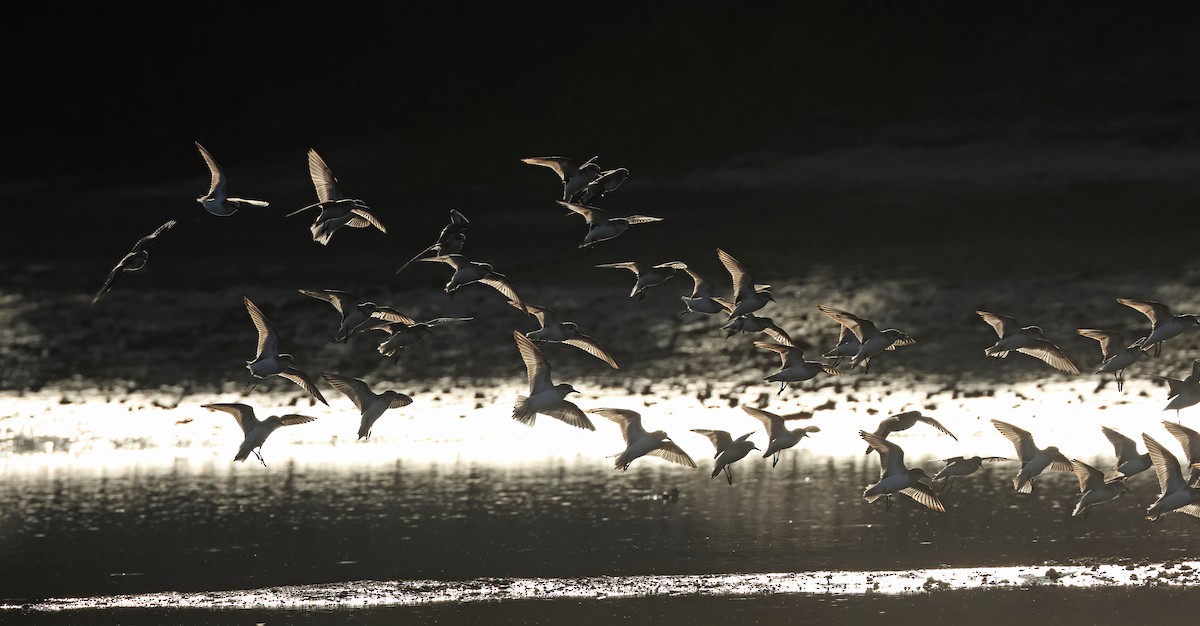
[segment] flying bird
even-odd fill
[[[527,164],[546,167],[554,171],[559,177],[563,185],[562,200],[571,200],[582,191],[593,181],[601,175],[600,167],[594,161],[599,157],[594,157],[576,168],[573,160],[565,157],[553,156],[549,157],[528,157],[520,160]]]
[[[589,410],[588,412],[600,415],[620,425],[627,448],[616,456],[615,469],[626,471],[634,460],[646,455],[656,456],[677,464],[692,468],[698,467],[693,459],[684,451],[663,431],[646,432],[641,423],[641,414],[631,410],[607,408]]]
[[[897,492],[904,494],[926,507],[937,512],[945,512],[944,506],[931,487],[923,482],[929,478],[922,468],[907,468],[904,462],[904,453],[901,447],[877,435],[860,430],[859,435],[879,454],[880,468],[880,477],[877,482],[867,487],[862,497],[871,504],[881,497],[885,497],[886,509],[890,509],[891,496]]]
[[[731,319],[720,328],[727,330],[726,340],[739,333],[763,332],[778,343],[787,346],[795,346],[796,344],[786,331],[773,322],[770,317],[760,317],[751,313]],[[728,310],[732,310],[733,304],[717,296],[715,300]]]
[[[586,204],[596,199],[598,199],[616,190],[629,176],[629,171],[625,168],[617,168],[617,169],[602,171],[600,175],[586,185],[579,198],[579,204]]]
[[[951,437],[957,441],[957,437],[935,419],[924,415],[919,411],[914,410],[896,414],[882,420],[878,425],[874,434],[879,437],[885,439],[893,432],[906,430],[918,423],[927,424],[940,432]],[[865,454],[869,453],[875,448],[869,445]]]
[[[870,360],[885,351],[892,351],[899,347],[909,346],[917,343],[906,334],[896,329],[888,329],[880,332],[873,322],[828,305],[818,304],[816,308],[853,333],[860,343],[860,347],[850,361],[850,369],[863,364],[864,372],[869,371]]]
[[[271,416],[261,421],[256,418],[253,408],[247,405],[238,403],[217,403],[202,405],[206,409],[225,412],[234,416],[245,435],[244,440],[234,460],[238,462],[245,461],[252,452],[263,466],[267,467],[261,453],[261,448],[268,436],[277,429],[281,427],[312,422],[317,418],[295,414],[289,414],[281,416]]]
[[[1086,519],[1090,507],[1110,501],[1128,492],[1125,476],[1109,477],[1095,468],[1077,459],[1071,459],[1073,470],[1079,480],[1081,496],[1071,516],[1077,516],[1083,513]]]
[[[510,300],[517,303],[522,311],[528,313],[515,289],[505,275],[495,271],[491,264],[479,262],[474,262],[459,254],[450,254],[436,257],[418,258],[421,262],[443,263],[450,266],[454,271],[444,289],[447,294],[453,295],[456,290],[465,285],[476,282],[484,284],[496,290]]]
[[[754,276],[746,270],[740,262],[724,250],[717,248],[717,256],[731,276],[734,290],[733,299],[733,307],[729,312],[729,318],[740,317],[765,307],[767,303],[774,301],[770,285],[755,283]]]
[[[289,217],[313,208],[320,208],[320,212],[310,228],[313,240],[326,246],[335,232],[345,225],[354,228],[373,227],[386,234],[386,230],[363,200],[344,198],[336,186],[337,180],[328,166],[314,149],[308,151],[309,172],[319,201],[288,214]]]
[[[1178,379],[1167,377],[1155,377],[1168,383],[1168,403],[1163,410],[1174,410],[1179,411],[1184,408],[1200,403],[1200,357],[1193,360],[1191,373],[1183,379]]]
[[[856,335],[843,325],[839,325],[839,334],[838,341],[834,348],[822,355],[823,358],[827,358],[834,359],[834,367],[838,366],[843,358],[852,358],[857,354],[861,347],[861,343]]]
[[[331,373],[322,373],[322,377],[332,386],[350,399],[359,411],[361,416],[360,427],[357,434],[359,439],[369,439],[373,425],[387,409],[400,408],[408,405],[413,402],[412,398],[404,394],[388,389],[379,394],[372,391],[368,384],[359,379]]]
[[[984,311],[975,312],[994,329],[999,339],[995,344],[984,351],[986,355],[999,358],[1006,358],[1011,350],[1032,356],[1063,372],[1075,375],[1081,374],[1080,370],[1063,352],[1059,347],[1044,337],[1042,329],[1036,326],[1019,327],[1014,318],[998,315]]]
[[[1200,488],[1192,487],[1185,482],[1178,460],[1158,442],[1144,432],[1142,437],[1151,457],[1160,488],[1160,496],[1146,511],[1146,519],[1156,521],[1163,515],[1174,512],[1184,513],[1196,517],[1200,517]]]
[[[257,380],[276,375],[290,380],[305,390],[322,403],[329,405],[308,375],[293,365],[294,361],[291,355],[278,352],[278,337],[271,325],[260,310],[248,297],[243,297],[244,304],[258,334],[256,353],[254,360],[245,362],[253,378],[248,388],[252,389]]]
[[[781,357],[781,369],[777,372],[766,377],[767,382],[780,382],[780,388],[778,394],[781,394],[788,384],[812,379],[822,373],[837,376],[843,376],[842,372],[830,366],[817,362],[804,360],[804,351],[793,346],[755,340],[754,345],[759,348],[775,352]]]
[[[714,297],[712,284],[699,274],[685,265],[682,269],[694,280],[693,290],[690,296],[680,296],[686,308],[680,315],[685,315],[690,312],[712,315],[732,308],[727,309],[724,303],[720,302]]]
[[[633,273],[637,279],[629,297],[638,296],[639,301],[644,299],[646,289],[663,283],[676,275],[677,271],[686,269],[686,264],[679,261],[666,262],[652,267],[636,261],[618,263],[600,264],[595,267],[602,268],[624,269]]]
[[[768,435],[768,448],[764,451],[763,458],[772,457],[772,468],[777,465],[782,451],[796,446],[805,437],[821,430],[815,426],[808,426],[789,430],[786,425],[786,420],[803,419],[810,419],[812,415],[793,415],[783,416],[743,404],[742,409],[748,414],[761,422]]]
[[[1155,301],[1145,301],[1126,298],[1117,298],[1117,302],[1134,309],[1146,316],[1151,321],[1151,331],[1143,342],[1145,349],[1154,348],[1156,358],[1161,354],[1162,342],[1189,330],[1193,330],[1200,325],[1200,315],[1192,314],[1174,315],[1166,305]]]
[[[1137,445],[1135,441],[1108,427],[1102,427],[1102,432],[1113,446],[1117,457],[1117,461],[1113,471],[1106,475],[1106,479],[1114,477],[1117,473],[1128,478],[1151,468],[1153,464],[1149,454],[1138,454]]]
[[[170,229],[176,224],[176,220],[170,220],[160,226],[150,234],[143,237],[135,244],[132,250],[123,257],[112,269],[102,287],[92,299],[92,305],[96,304],[99,300],[111,290],[118,276],[125,272],[133,272],[141,270],[147,265],[149,257],[148,247],[152,241]]]
[[[300,293],[309,297],[330,303],[341,316],[341,322],[334,338],[335,342],[345,343],[352,334],[367,329],[376,319],[375,314],[386,309],[372,302],[356,303],[354,297],[346,291],[325,289],[321,290],[299,289]]]
[[[415,343],[424,337],[433,334],[433,328],[446,323],[471,321],[473,317],[457,318],[442,317],[420,322],[391,310],[382,313],[388,318],[380,319],[380,323],[372,325],[370,329],[387,333],[388,337],[378,345],[377,351],[384,357],[391,357],[398,363],[403,349]]]
[[[754,433],[747,433],[734,440],[727,431],[720,430],[692,429],[691,431],[705,436],[711,441],[716,451],[714,455],[715,463],[710,478],[714,479],[723,472],[726,476],[729,486],[734,485],[730,465],[743,458],[752,450],[758,450],[755,444],[747,439]]]
[[[198,142],[194,142],[210,171],[210,188],[206,194],[195,199],[210,213],[219,216],[227,216],[231,215],[244,206],[263,207],[269,206],[268,201],[245,199],[227,196],[227,179],[220,167],[210,153],[202,146]]]
[[[1018,474],[1013,480],[1014,488],[1021,493],[1033,493],[1033,480],[1045,470],[1067,472],[1073,472],[1074,468],[1069,460],[1054,445],[1043,449],[1036,447],[1031,433],[1003,421],[992,419],[992,424],[1013,444],[1022,466]]]
[[[450,221],[441,231],[435,243],[426,248],[411,259],[394,272],[396,276],[414,262],[427,256],[443,256],[460,253],[467,239],[465,232],[469,224],[467,218],[457,210],[450,209]]]
[[[518,309],[526,311],[537,319],[541,328],[524,334],[533,341],[562,343],[579,349],[605,362],[614,369],[618,369],[617,363],[599,343],[591,337],[580,332],[576,323],[571,321],[561,322],[554,310],[549,308],[531,304],[522,305],[514,301],[509,301],[510,305]]]
[[[1007,461],[1013,460],[1005,457],[982,457],[978,456],[966,457],[959,456],[941,460],[944,465],[931,479],[935,481],[946,480],[946,485],[942,493],[948,492],[957,477],[973,474],[980,469],[983,463]]]
[[[1190,467],[1190,474],[1187,481],[1188,485],[1193,487],[1200,486],[1200,433],[1175,422],[1163,421],[1162,425],[1179,442],[1185,453],[1186,464]]]
[[[1128,346],[1123,336],[1118,332],[1096,329],[1077,329],[1077,334],[1096,340],[1100,345],[1102,353],[1102,361],[1100,367],[1095,373],[1112,373],[1117,383],[1118,392],[1123,390],[1124,376],[1124,369],[1138,361],[1144,352],[1143,345],[1145,338],[1140,338]]]
[[[562,201],[558,203],[566,207],[574,214],[582,215],[590,228],[579,248],[587,247],[598,242],[612,239],[622,234],[632,225],[650,223],[662,221],[663,218],[641,215],[633,215],[617,217],[608,217],[603,209]]]
[[[553,384],[551,376],[551,366],[531,339],[515,330],[513,336],[526,368],[529,387],[529,395],[519,395],[514,406],[513,418],[528,426],[533,426],[538,413],[546,414],[578,428],[595,430],[594,425],[578,406],[566,400],[566,396],[571,393],[578,393],[571,384]]]

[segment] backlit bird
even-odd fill
[[[753,433],[746,433],[735,440],[726,430],[692,429],[692,432],[703,435],[708,438],[715,448],[714,457],[715,461],[713,470],[710,477],[714,479],[721,473],[725,473],[729,486],[734,485],[730,465],[743,458],[752,450],[759,450],[754,443],[748,439]]]
[[[863,364],[864,372],[868,371],[871,359],[885,351],[892,351],[899,347],[909,346],[917,343],[906,334],[896,329],[888,329],[880,332],[873,322],[828,305],[818,304],[818,309],[854,334],[861,344],[850,362],[850,369]]]
[[[319,201],[289,213],[289,217],[312,208],[319,208],[320,212],[310,228],[313,240],[324,245],[328,244],[333,234],[342,227],[362,228],[373,227],[386,234],[386,230],[363,200],[344,198],[337,187],[337,180],[328,166],[315,150],[308,150],[309,171]]]
[[[786,420],[801,419],[810,419],[812,415],[795,415],[783,416],[753,407],[742,405],[743,410],[748,414],[761,422],[768,436],[768,448],[764,451],[763,458],[773,457],[772,467],[777,466],[781,451],[795,446],[805,437],[820,431],[818,426],[808,426],[789,430],[786,425]]]
[[[271,376],[279,376],[295,383],[321,402],[329,405],[308,375],[294,366],[294,360],[291,354],[278,353],[278,336],[259,308],[245,296],[244,304],[258,334],[256,353],[254,360],[245,362],[252,376],[250,388],[252,388],[256,381]]]
[[[513,336],[526,368],[529,387],[529,395],[519,395],[514,406],[513,418],[528,426],[533,426],[538,413],[545,414],[565,422],[572,426],[589,430],[595,430],[594,425],[578,406],[566,400],[566,396],[571,393],[578,393],[571,384],[556,384],[552,382],[550,365],[532,340],[514,330]]]
[[[92,304],[96,304],[99,300],[111,290],[118,276],[125,272],[133,272],[138,271],[146,267],[149,257],[148,246],[158,237],[170,229],[176,224],[176,220],[170,220],[160,226],[150,234],[143,237],[134,245],[133,249],[122,258],[112,269],[102,287],[92,299]]]
[[[260,421],[255,416],[253,408],[247,405],[238,403],[216,403],[202,406],[206,409],[225,412],[234,416],[244,433],[244,439],[233,461],[245,461],[252,452],[266,468],[266,464],[261,454],[261,448],[268,436],[277,429],[281,427],[312,422],[317,418],[295,414],[289,414],[281,416],[272,416]]]
[[[886,497],[886,508],[890,508],[890,500],[892,495],[898,491],[930,509],[939,512],[945,512],[944,505],[929,485],[921,481],[929,478],[922,468],[909,468],[905,465],[903,449],[895,443],[888,441],[877,435],[860,430],[859,435],[879,454],[880,468],[880,479],[865,490],[863,496],[871,504],[881,497]]]
[[[1014,488],[1021,493],[1033,493],[1033,480],[1045,470],[1067,472],[1074,472],[1073,464],[1053,445],[1043,449],[1036,447],[1031,433],[1003,421],[992,419],[993,424],[1013,445],[1022,464],[1020,471],[1013,480]]]
[[[698,467],[693,459],[684,451],[663,431],[646,432],[641,423],[641,414],[631,410],[607,408],[589,410],[588,412],[600,415],[620,425],[623,437],[627,445],[625,450],[616,456],[615,469],[626,471],[634,460],[646,455],[656,456],[677,464],[692,468]]]
[[[268,201],[245,199],[227,196],[227,178],[211,154],[197,142],[194,143],[210,170],[210,188],[206,194],[195,199],[210,213],[219,216],[229,216],[245,206],[260,207],[269,207]]]
[[[413,402],[412,398],[404,394],[388,389],[379,394],[372,391],[368,384],[359,379],[331,373],[323,373],[322,377],[332,386],[350,399],[359,411],[361,416],[360,426],[357,434],[359,439],[369,439],[373,425],[386,410],[393,408],[400,408],[408,405]]]
[[[1059,347],[1044,337],[1042,329],[1036,326],[1019,327],[1015,319],[1010,317],[997,315],[986,311],[975,311],[978,315],[994,329],[999,339],[995,344],[984,351],[986,355],[1005,359],[1012,350],[1032,356],[1063,372],[1078,375],[1082,372],[1063,352]]]

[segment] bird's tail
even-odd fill
[[[1032,481],[1020,474],[1013,479],[1014,488],[1020,493],[1028,494],[1032,493]]]
[[[514,406],[513,414],[513,418],[523,424],[532,427],[536,418],[536,412],[532,408],[528,397],[523,395],[519,395]]]

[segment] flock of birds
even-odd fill
[[[1145,514],[1149,520],[1174,511],[1200,517],[1200,433],[1173,422],[1162,423],[1184,448],[1190,473],[1186,481],[1179,460],[1148,434],[1141,435],[1148,452],[1139,454],[1135,441],[1105,426],[1103,432],[1113,445],[1118,459],[1109,473],[1062,454],[1056,447],[1038,448],[1030,432],[997,419],[991,422],[1013,445],[1017,457],[953,457],[934,476],[905,464],[903,449],[887,437],[922,422],[954,438],[943,424],[914,410],[883,419],[874,432],[858,431],[880,463],[880,478],[862,494],[869,503],[900,493],[935,511],[946,511],[931,482],[944,481],[946,493],[956,478],[977,472],[983,463],[1017,461],[1022,465],[1012,484],[1018,492],[1032,493],[1035,478],[1046,471],[1075,472],[1081,493],[1074,516],[1124,494],[1128,478],[1153,467],[1162,493]],[[540,413],[581,429],[596,430],[588,414],[598,415],[619,424],[627,447],[615,457],[615,468],[626,471],[637,458],[649,455],[695,469],[697,463],[663,431],[646,431],[637,411],[602,407],[586,412],[566,398],[577,390],[570,384],[552,382],[551,367],[539,344],[562,343],[584,351],[616,369],[619,365],[600,343],[550,308],[523,302],[510,280],[491,265],[462,256],[469,219],[452,209],[449,221],[433,243],[396,270],[397,275],[416,262],[445,264],[453,271],[443,290],[451,296],[462,287],[477,282],[497,290],[511,306],[537,319],[539,329],[512,335],[527,372],[528,395],[518,395],[511,417],[531,427]],[[779,391],[821,375],[842,376],[841,361],[866,373],[873,358],[916,342],[897,328],[880,329],[870,320],[822,303],[816,307],[840,327],[837,344],[821,356],[831,362],[810,361],[785,330],[758,313],[775,300],[770,285],[759,283],[740,261],[719,248],[716,255],[732,279],[732,299],[717,296],[713,284],[679,260],[650,265],[635,260],[596,266],[629,271],[636,277],[628,297],[645,298],[646,291],[684,272],[694,282],[690,295],[682,296],[683,314],[724,315],[727,337],[740,333],[764,333],[771,341],[754,341],[756,347],[779,354],[781,365],[765,379],[780,384]],[[592,204],[617,190],[630,174],[625,168],[602,170],[594,158],[579,165],[564,157],[530,157],[521,161],[555,171],[563,187],[558,203],[588,223],[581,248],[620,236],[632,226],[662,221],[657,217],[641,215],[613,216]],[[345,343],[357,333],[380,332],[385,337],[376,350],[383,356],[394,358],[442,324],[471,321],[469,317],[418,321],[390,307],[356,300],[348,291],[299,289],[300,294],[329,303],[342,318],[332,340]],[[1117,298],[1150,319],[1150,331],[1131,343],[1117,332],[1083,327],[1076,332],[1099,343],[1103,359],[1096,373],[1112,374],[1122,390],[1125,370],[1150,351],[1157,358],[1165,341],[1200,326],[1199,315],[1176,315],[1159,302]],[[325,246],[341,228],[387,230],[363,200],[343,197],[331,169],[315,150],[308,150],[308,165],[318,200],[287,215],[319,209],[310,229],[313,240]],[[745,434],[736,438],[724,430],[692,429],[712,442],[715,449],[712,478],[722,475],[733,486],[731,465],[757,450],[777,464],[781,453],[819,430],[816,426],[789,429],[787,421],[811,418],[811,414],[780,415],[744,405],[743,409],[763,424],[768,444],[763,451]],[[291,354],[280,352],[280,338],[260,308],[246,296],[242,301],[259,336],[254,358],[245,364],[251,375],[247,393],[262,379],[277,376],[294,382],[320,402],[329,405],[312,377],[297,367]],[[1036,326],[1021,326],[1015,319],[986,311],[975,312],[996,331],[997,340],[984,354],[1001,359],[1015,352],[1032,356],[1065,373],[1081,375],[1079,367]],[[392,390],[377,392],[361,379],[325,372],[320,377],[351,400],[360,413],[359,439],[368,439],[377,420],[388,410],[409,405],[413,398]],[[292,414],[258,419],[252,407],[239,403],[216,403],[203,408],[232,414],[245,434],[235,462],[254,456],[265,466],[260,450],[269,435],[280,427],[312,422],[314,417]],[[212,215],[229,216],[246,207],[268,208],[266,201],[229,196],[227,178],[209,151],[195,144],[211,174],[210,188],[196,200]],[[172,219],[138,241],[110,272],[92,304],[110,292],[119,276],[146,268],[150,246],[177,224]],[[1192,372],[1184,379],[1164,378],[1169,388],[1167,410],[1177,410],[1200,403],[1200,359],[1194,360]]]

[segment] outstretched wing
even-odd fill
[[[233,415],[239,426],[245,434],[249,434],[250,431],[258,422],[254,414],[253,408],[247,405],[238,403],[216,403],[203,405],[203,408],[211,410],[222,411]]]
[[[602,264],[596,265],[597,268],[607,268],[624,269],[630,271],[636,275],[634,276],[639,276],[647,270],[646,266],[640,262],[634,261],[626,262]]]
[[[342,196],[336,188],[336,179],[331,170],[320,156],[314,149],[309,149],[308,157],[310,176],[314,185],[319,201],[323,203],[341,200]]]
[[[1031,433],[1013,425],[999,420],[993,419],[991,421],[998,431],[1012,443],[1019,458],[1022,462],[1028,462],[1037,452]]]
[[[329,373],[322,373],[322,377],[332,386],[337,390],[347,396],[354,404],[360,412],[365,410],[367,404],[375,395],[364,381],[355,378]]]
[[[559,177],[561,182],[565,183],[575,169],[572,159],[564,157],[552,156],[550,157],[529,157],[520,159],[523,163],[546,167],[554,171]]]
[[[746,271],[742,264],[724,250],[717,248],[717,254],[719,259],[730,274],[734,289],[734,302],[740,302],[743,297],[754,293],[754,280],[753,275]]]
[[[663,218],[641,215],[631,215],[620,218],[632,225],[657,222],[663,221]]]
[[[595,427],[585,413],[575,404],[564,400],[560,405],[550,409],[546,409],[541,412],[577,428],[595,431]]]
[[[993,328],[999,338],[1003,338],[1016,331],[1020,328],[1018,323],[1014,318],[1006,316],[999,315],[985,311],[977,310],[976,313],[978,315]]]
[[[354,297],[348,292],[337,290],[321,290],[299,289],[298,291],[302,294],[312,298],[325,301],[331,304],[343,318],[346,316],[347,312],[355,308]]]
[[[671,462],[695,469],[697,466],[694,460],[672,440],[668,440],[661,443],[661,446],[646,454],[659,457]]]
[[[1172,493],[1184,489],[1186,486],[1178,460],[1158,442],[1147,434],[1143,433],[1143,440],[1146,446],[1159,482],[1160,490],[1162,494]]]
[[[784,419],[779,415],[760,409],[746,405],[742,405],[743,410],[748,414],[761,422],[767,432],[769,441],[773,439],[786,429]]]
[[[1037,358],[1059,370],[1074,375],[1080,375],[1081,371],[1065,354],[1058,346],[1047,340],[1041,339],[1032,346],[1018,348],[1017,351]]]
[[[296,414],[287,414],[279,417],[279,426],[288,426],[312,422],[318,418]]]
[[[306,373],[294,367],[288,367],[278,375],[293,382],[309,393],[319,401],[328,406],[328,402],[323,396],[320,391]]]
[[[278,344],[277,337],[270,324],[261,311],[249,298],[244,296],[244,304],[258,332],[258,339],[256,351],[256,358],[260,357],[264,354],[268,353],[272,355],[278,354]]]
[[[567,208],[573,213],[577,214],[583,217],[589,226],[593,224],[597,217],[603,217],[604,213],[602,209],[597,208],[560,200],[558,203]]]
[[[511,301],[519,305],[519,308],[527,313],[521,299],[510,282],[504,274],[503,274],[494,271],[477,281],[495,289]]]
[[[864,342],[868,339],[878,334],[878,330],[872,322],[836,308],[823,304],[818,304],[817,307],[820,311],[836,321],[849,330],[857,337],[860,343]]]
[[[554,386],[551,380],[551,366],[533,342],[518,331],[514,331],[513,335],[527,371],[527,377],[531,395]]]
[[[1102,352],[1102,360],[1107,360],[1111,355],[1114,347],[1125,347],[1126,343],[1122,335],[1116,332],[1098,329],[1090,329],[1082,328],[1076,330],[1077,334],[1098,341]]]
[[[1102,432],[1113,446],[1117,459],[1117,466],[1122,465],[1138,455],[1135,441],[1112,429],[1107,427],[1102,427]]]
[[[123,257],[121,262],[112,268],[105,282],[101,288],[92,299],[92,305],[96,304],[99,300],[111,290],[118,276],[123,273],[124,257]]]
[[[562,343],[578,348],[599,359],[607,363],[614,369],[620,369],[611,355],[597,342],[591,336],[580,334],[576,337],[562,341]]]
[[[1151,322],[1152,326],[1157,326],[1159,322],[1171,318],[1172,314],[1167,306],[1159,302],[1153,301],[1143,301],[1126,298],[1118,298],[1115,300],[1119,303],[1132,308],[1140,312],[1148,318]]]
[[[904,454],[902,448],[879,435],[860,430],[858,434],[879,454],[880,466],[880,476],[906,473],[907,469],[904,464]]]
[[[378,218],[363,206],[358,206],[350,211],[356,216],[347,222],[347,226],[357,228],[373,227],[386,234],[386,229]]]
[[[714,446],[715,450],[714,458],[733,443],[733,439],[727,431],[719,430],[697,429],[692,429],[691,432],[697,433],[706,436]]]
[[[917,483],[909,487],[900,490],[901,493],[913,499],[919,503],[937,512],[945,512],[944,506],[938,497],[929,486],[922,483]]]
[[[929,425],[941,432],[953,438],[957,441],[957,437],[939,422],[934,418],[918,414],[916,420]]]
[[[1077,459],[1071,459],[1072,470],[1076,475],[1079,480],[1080,490],[1080,494],[1092,489],[1104,485],[1104,474],[1093,467]]]
[[[149,243],[176,225],[176,220],[170,220],[160,226],[150,234],[143,237],[135,244],[132,251],[135,252],[143,251]]]
[[[631,435],[640,435],[644,430],[641,425],[641,418],[640,414],[634,411],[625,409],[604,408],[590,410],[589,412],[600,415],[620,425],[625,443],[629,444],[631,440]]]
[[[519,303],[509,299],[509,304],[515,308],[524,311],[533,316],[537,319],[541,327],[544,328],[549,324],[559,323],[559,319],[555,311],[547,307],[525,303]]]
[[[210,171],[210,187],[206,195],[212,196],[225,193],[226,180],[220,167],[210,153],[201,145],[197,142],[194,142]]]

